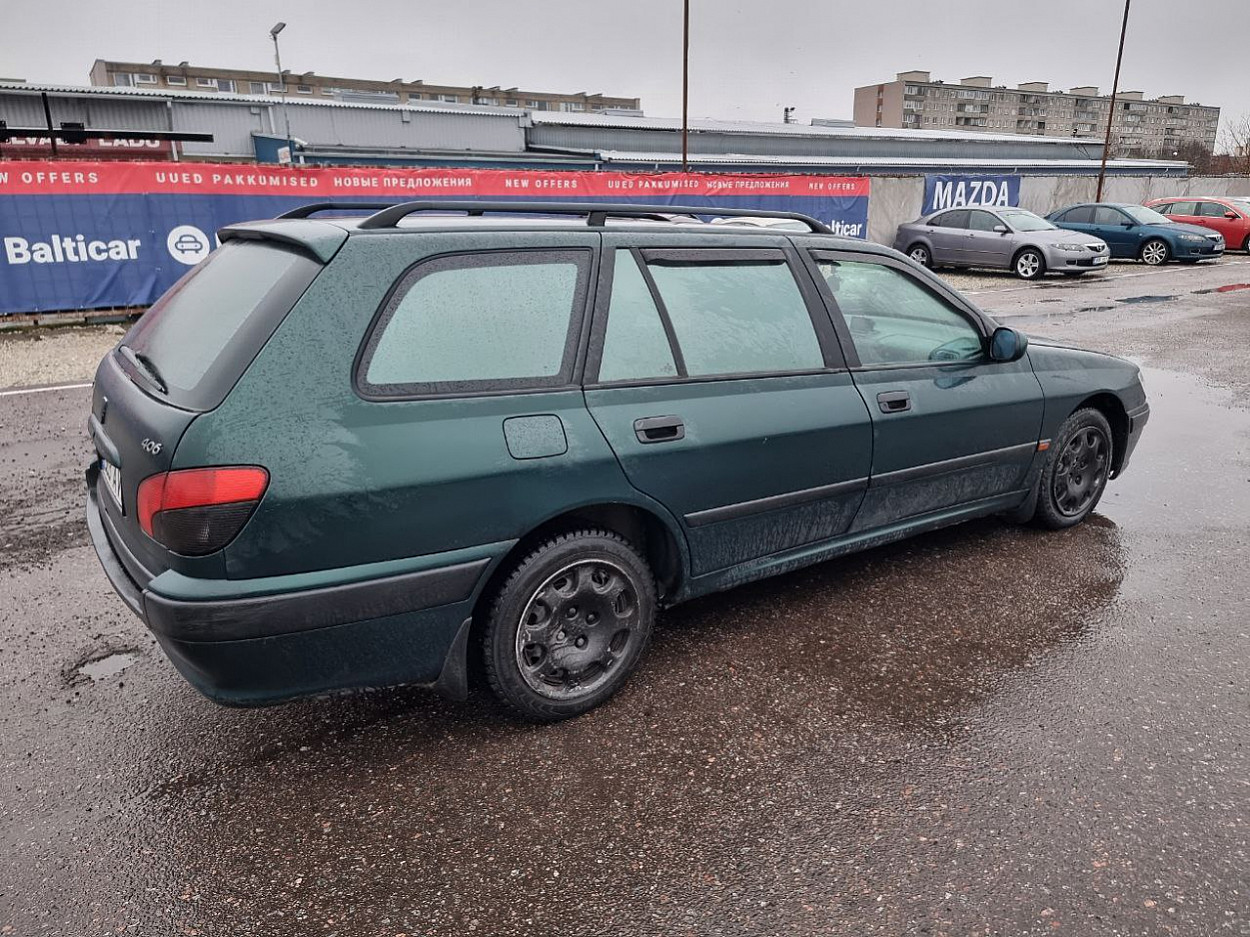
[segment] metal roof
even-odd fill
[[[434,101],[407,104],[328,100],[288,93],[280,95],[250,95],[227,92],[202,92],[171,89],[148,89],[132,87],[57,85],[34,84],[23,82],[0,82],[0,94],[25,92],[33,94],[46,93],[52,96],[103,96],[113,98],[144,100],[173,100],[189,103],[233,103],[243,105],[274,105],[287,104],[291,106],[426,112],[437,113],[460,113],[481,116],[506,116],[522,119],[528,112],[523,108],[508,108],[473,105],[448,104]]]
[[[794,124],[752,121],[695,119],[688,122],[691,132],[731,134],[777,135],[825,138],[849,138],[889,140],[953,140],[967,142],[1020,142],[1061,144],[1070,146],[1076,143],[1101,146],[1101,141],[1090,138],[1055,137],[1020,134],[999,134],[963,131]],[[634,117],[615,115],[531,111],[531,119],[535,125],[569,126],[614,129],[635,129],[665,131],[680,131],[682,124],[679,118]]]
[[[975,169],[1086,170],[1092,172],[1098,169],[1101,161],[1090,159],[1045,159],[914,157],[892,156],[826,156],[690,153],[687,161],[692,164],[826,167],[842,169],[860,168],[869,169],[923,169],[931,167],[945,167]],[[671,164],[681,161],[680,153],[669,151],[602,151],[583,151],[605,163],[654,164]],[[1140,159],[1111,159],[1106,166],[1111,172],[1152,171],[1174,172],[1188,170],[1188,164],[1183,161],[1171,161]]]

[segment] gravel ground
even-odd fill
[[[43,328],[0,334],[0,389],[90,381],[100,360],[125,332],[121,325],[80,327]]]

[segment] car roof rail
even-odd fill
[[[600,203],[548,202],[431,201],[416,201],[389,205],[358,224],[358,229],[369,230],[395,228],[401,220],[413,214],[424,212],[464,212],[471,216],[480,216],[486,213],[562,215],[585,216],[589,227],[603,227],[609,217],[668,221],[672,215],[712,215],[724,217],[756,217],[795,220],[806,223],[813,233],[832,233],[826,225],[811,216],[793,212],[683,205],[643,205]]]
[[[302,219],[323,211],[369,211],[374,212],[394,206],[396,202],[366,201],[345,201],[341,202],[320,202],[303,205],[278,215],[277,219]]]

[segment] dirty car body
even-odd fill
[[[455,218],[459,203],[414,203],[362,218],[287,218],[223,228],[222,245],[129,330],[97,370],[89,425],[97,456],[87,472],[89,531],[109,580],[191,684],[219,703],[254,706],[327,691],[410,683],[464,697],[470,654],[486,653],[491,683],[529,716],[560,719],[603,701],[643,651],[653,609],[903,537],[993,513],[1031,519],[1052,490],[1075,491],[1067,521],[1077,522],[1127,462],[1149,412],[1136,366],[1115,357],[1037,343],[996,323],[932,274],[890,249],[833,236],[814,220],[806,232],[731,225],[673,224],[634,206],[549,206],[573,220],[505,214]],[[1093,414],[1107,439],[1085,475],[1050,479],[1061,430],[1078,414]]]

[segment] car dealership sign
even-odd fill
[[[866,177],[751,174],[658,173],[351,167],[290,167],[200,163],[50,161],[0,161],[0,314],[148,305],[215,247],[218,228],[239,221],[269,218],[308,202],[344,200],[488,199],[498,201],[552,200],[695,206],[714,218],[718,207],[800,212],[817,218],[845,237],[867,237],[869,181]]]
[[[934,174],[925,176],[925,189],[922,216],[948,208],[981,206],[988,207],[1013,207],[1019,205],[1021,177],[1017,175],[962,175]]]

